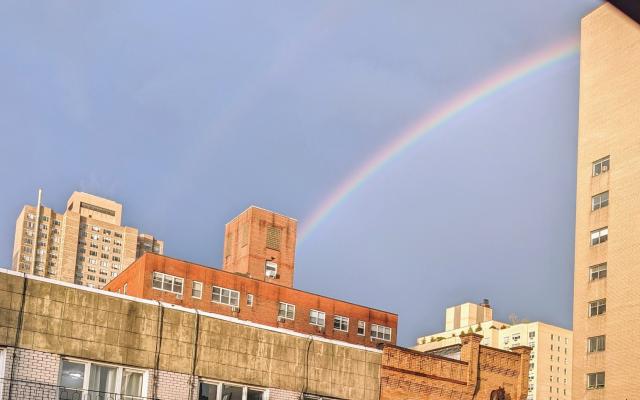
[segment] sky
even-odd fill
[[[224,224],[252,204],[297,218],[301,228],[345,179],[425,115],[504,68],[569,38],[578,38],[581,18],[602,3],[595,0],[376,1],[283,1],[246,3],[231,1],[67,1],[37,2],[0,0],[0,242],[0,265],[10,267],[16,219],[23,205],[36,203],[38,188],[43,188],[43,204],[61,212],[74,189],[114,199],[124,205],[124,223],[164,239],[166,255],[216,267],[221,265]],[[418,336],[443,331],[445,307],[489,298],[496,318],[507,321],[509,314],[571,328],[579,60],[577,54],[512,83],[467,108],[428,133],[366,179],[297,242],[295,287],[399,314],[398,343],[412,346]]]

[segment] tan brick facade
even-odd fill
[[[638,383],[640,350],[637,339],[640,328],[640,250],[640,121],[640,26],[608,2],[582,20],[580,91],[580,125],[578,143],[573,326],[574,331],[573,380],[573,398],[577,400],[590,399],[640,399],[640,387]],[[607,241],[592,240],[592,232],[604,228],[608,229]],[[593,197],[603,193],[608,193],[608,202],[604,207]],[[601,169],[595,162],[609,157],[609,165]]]

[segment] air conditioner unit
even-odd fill
[[[317,326],[316,329],[317,327],[317,331],[321,333],[325,331],[325,327],[323,326]]]
[[[608,170],[608,166],[604,165],[602,167],[602,172],[606,172]]]
[[[231,306],[232,312],[237,313],[240,311],[240,307],[236,306],[232,306],[232,308]]]
[[[267,270],[266,272],[266,276],[270,278],[275,278],[277,274],[276,275],[276,271],[272,270]]]
[[[176,299],[180,300],[184,297],[183,296],[182,294],[176,294]]]
[[[277,319],[278,322],[285,322],[286,320],[287,319],[283,316],[278,316]]]

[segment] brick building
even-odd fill
[[[640,399],[640,388],[638,384],[640,349],[636,341],[640,327],[640,252],[640,118],[640,67],[640,2],[618,0],[603,4],[581,20],[581,32],[579,128],[577,154],[577,172],[573,322],[575,345],[573,349],[573,399]]]
[[[300,399],[401,400],[489,399],[492,392],[503,390],[506,400],[525,400],[529,348],[516,348],[510,352],[480,346],[480,335],[465,335],[461,344],[434,352],[418,352],[388,344],[374,348],[302,333],[218,314],[0,269],[0,399],[68,400],[73,399],[197,400],[296,400]]]
[[[434,400],[457,399],[461,400],[484,399],[492,399],[491,394],[503,391],[504,399],[525,400],[527,395],[530,347],[513,347],[510,352],[481,345],[482,336],[472,333],[462,335],[460,344],[428,352],[422,352],[385,344],[383,352],[380,375],[381,383],[380,400],[418,400],[425,399]]]

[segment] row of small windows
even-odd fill
[[[590,353],[605,351],[606,345],[606,339],[604,335],[600,335],[587,338],[587,352]],[[587,389],[599,389],[604,388],[605,382],[605,372],[587,373]],[[588,311],[589,318],[590,317],[606,314],[606,298],[589,302]],[[589,280],[592,281],[603,279],[607,277],[607,262],[589,267]],[[609,192],[605,191],[592,197],[591,209],[594,211],[609,206]],[[610,167],[610,159],[608,156],[593,163],[592,172],[592,176],[598,176],[608,171]],[[591,232],[591,246],[596,245],[608,241],[608,226]]]
[[[178,277],[159,272],[153,272],[152,287],[155,289],[182,295],[185,279]],[[240,303],[240,292],[235,290],[216,286],[212,286],[212,302],[227,305],[233,307],[239,307]],[[371,324],[371,338],[387,341],[391,341],[392,333],[392,329],[381,325]],[[295,320],[296,306],[288,303],[280,302],[278,312],[278,320]],[[326,313],[318,310],[310,310],[309,315],[309,324],[321,327],[325,327]],[[349,317],[335,315],[333,322],[333,328],[338,331],[349,332]],[[193,298],[202,299],[203,286],[202,282],[193,281],[191,294]],[[357,335],[364,336],[366,331],[366,325],[365,321],[358,321]],[[247,306],[253,306],[254,298],[252,294],[247,294]]]

